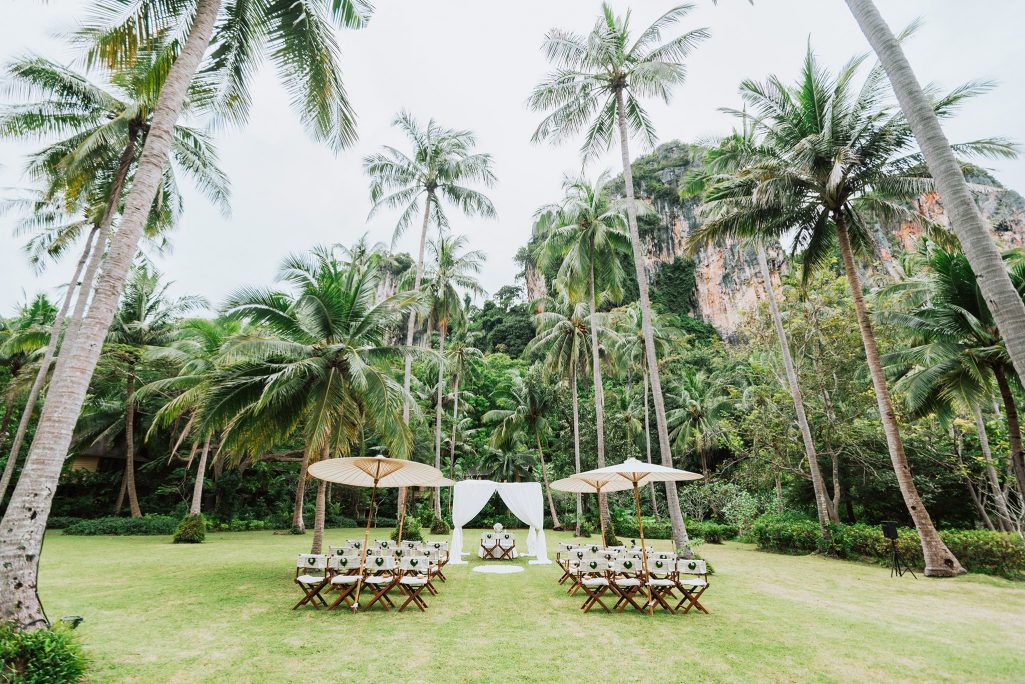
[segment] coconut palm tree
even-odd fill
[[[498,449],[515,449],[516,445],[532,438],[536,446],[546,495],[554,527],[558,530],[561,526],[551,493],[546,463],[542,445],[542,436],[549,434],[551,427],[550,418],[557,405],[557,395],[539,365],[534,365],[528,372],[527,378],[516,372],[512,378],[508,394],[498,398],[497,403],[499,407],[484,414],[482,421],[496,425],[492,438],[492,446]]]
[[[732,408],[734,402],[726,384],[718,378],[712,377],[703,371],[695,371],[687,369],[682,375],[669,397],[671,407],[667,415],[674,447],[679,451],[692,451],[697,457],[706,482],[710,474],[707,457],[725,434],[725,420]]]
[[[937,113],[928,91],[922,88],[900,45],[900,35],[895,37],[871,0],[846,0],[850,9],[886,71],[904,115],[917,140],[930,173],[934,178],[952,227],[974,272],[979,275],[979,284],[993,312],[993,317],[1006,342],[1008,352],[1019,375],[1025,373],[1025,306],[1007,275],[987,224],[974,201],[955,152],[942,130]]]
[[[279,280],[290,286],[287,292],[246,287],[229,296],[224,313],[257,326],[252,334],[238,336],[224,349],[225,368],[216,370],[197,414],[200,428],[223,427],[221,449],[233,454],[264,453],[300,430],[306,445],[296,493],[294,527],[303,532],[302,507],[308,464],[334,453],[349,454],[367,428],[398,457],[407,457],[412,448],[412,432],[401,416],[405,393],[391,375],[392,364],[411,349],[383,344],[384,333],[420,302],[410,291],[376,302],[377,273],[375,269],[346,268],[323,247],[288,257],[280,269]],[[321,480],[317,493],[313,551],[318,553],[322,543],[326,487]]]
[[[484,292],[476,278],[486,258],[481,250],[462,251],[467,243],[465,236],[443,236],[429,243],[429,268],[426,274],[428,284],[426,289],[431,305],[429,320],[431,327],[437,326],[439,339],[438,358],[438,370],[435,424],[435,467],[441,470],[441,457],[443,398],[446,382],[446,359],[445,340],[450,326],[458,328],[465,324],[465,312],[461,293],[481,296]],[[436,520],[442,520],[441,501],[441,487],[435,488],[434,509]]]
[[[453,377],[452,406],[452,434],[449,446],[449,479],[455,479],[456,446],[459,441],[458,434],[462,425],[459,417],[461,380],[475,376],[483,360],[483,352],[479,349],[468,344],[465,339],[457,339],[449,348],[446,363]]]
[[[544,361],[552,372],[562,377],[568,385],[572,403],[575,473],[581,472],[578,382],[579,375],[586,369],[586,359],[589,353],[590,337],[588,308],[583,304],[564,301],[550,300],[545,302],[542,310],[535,314],[535,323],[538,333],[525,348],[524,353],[528,358],[533,354],[543,355]],[[582,497],[578,494],[576,504],[576,535],[580,537],[583,518]]]
[[[132,168],[149,131],[148,122],[165,75],[160,49],[144,51],[130,69],[112,75],[108,84],[98,86],[74,71],[41,57],[31,56],[12,61],[7,67],[7,79],[26,102],[0,110],[0,136],[29,140],[59,138],[31,156],[26,172],[44,186],[30,207],[31,215],[19,225],[19,232],[33,235],[26,248],[37,267],[66,253],[84,235],[84,246],[59,311],[12,444],[12,453],[18,453],[62,336],[70,342],[77,333],[125,189],[132,181]],[[182,206],[176,178],[187,174],[207,196],[226,212],[229,183],[217,165],[217,151],[206,132],[179,123],[174,129],[170,164],[164,169],[163,190],[153,203],[146,227],[147,236],[155,239],[176,221]],[[77,291],[86,294],[79,297],[69,318],[68,312]],[[194,108],[190,99],[183,105],[186,112]]]
[[[370,8],[361,0],[312,0],[289,3],[224,3],[220,0],[197,0],[196,4],[161,0],[149,0],[126,7],[120,3],[98,2],[82,38],[89,43],[88,61],[120,70],[131,66],[141,51],[166,34],[178,37],[165,54],[166,77],[149,120],[149,132],[140,154],[117,232],[111,242],[96,290],[65,364],[54,372],[49,397],[39,421],[30,454],[0,529],[0,561],[7,570],[0,579],[0,618],[11,620],[23,628],[48,624],[36,592],[37,562],[52,498],[106,333],[111,323],[154,200],[158,194],[174,138],[174,130],[192,83],[208,51],[213,48],[203,76],[217,86],[210,108],[235,121],[244,121],[252,103],[248,93],[262,55],[267,52],[290,89],[292,104],[309,132],[338,151],[355,141],[354,116],[341,80],[334,26],[358,28],[366,23]]]
[[[639,235],[629,148],[630,133],[640,134],[649,145],[655,141],[654,127],[638,98],[653,97],[668,102],[673,87],[684,82],[686,71],[683,61],[709,35],[706,29],[696,29],[662,42],[664,33],[674,27],[690,10],[692,6],[682,6],[671,9],[642,31],[634,42],[631,38],[630,13],[618,18],[607,3],[603,3],[602,14],[587,36],[554,28],[546,35],[543,51],[556,68],[534,90],[527,103],[534,110],[553,110],[538,126],[532,139],[558,142],[587,128],[581,154],[587,159],[610,148],[617,128],[622,159],[629,230],[644,326],[645,348],[651,382],[662,465],[673,466],[655,345],[650,323],[651,309],[644,259],[645,253]],[[689,543],[675,485],[667,482],[666,490],[675,546],[683,553],[689,553]]]
[[[620,257],[629,253],[630,248],[625,207],[622,202],[612,200],[607,192],[608,174],[602,174],[594,183],[585,178],[567,179],[564,183],[565,197],[559,205],[541,210],[534,227],[535,261],[541,269],[557,267],[556,286],[567,298],[587,300],[592,320],[590,324],[592,368],[595,396],[597,467],[605,467],[605,402],[601,366],[601,347],[599,336],[602,320],[598,310],[599,302],[617,303],[623,296],[623,272]],[[609,519],[606,495],[599,495],[599,503],[604,519]]]
[[[139,364],[148,349],[167,345],[173,337],[177,321],[183,314],[205,304],[201,299],[193,297],[170,299],[166,293],[171,283],[161,283],[161,274],[144,266],[136,268],[125,290],[119,309],[110,329],[107,340],[108,351],[123,360],[125,376],[124,425],[126,457],[123,481],[132,517],[141,517],[135,483],[135,395]]]
[[[914,138],[902,115],[887,103],[885,81],[881,69],[872,69],[859,89],[854,82],[865,57],[852,58],[835,77],[819,66],[809,46],[800,81],[792,87],[772,76],[764,85],[748,80],[740,88],[760,143],[752,151],[753,160],[735,173],[733,182],[722,182],[706,198],[707,220],[694,234],[698,241],[738,239],[776,240],[795,229],[794,249],[802,249],[805,279],[839,246],[893,467],[906,505],[921,539],[928,576],[949,576],[963,573],[963,568],[941,540],[922,501],[912,477],[880,359],[854,255],[867,251],[873,243],[867,216],[915,222],[936,230],[925,217],[908,207],[913,200],[934,188],[914,147]],[[935,100],[936,113],[948,116],[962,100],[980,91],[971,84]],[[964,153],[1008,153],[1005,143],[991,139],[959,146]]]
[[[962,251],[927,244],[910,260],[918,272],[904,280],[880,291],[880,295],[895,306],[878,312],[877,318],[893,326],[909,339],[907,347],[883,356],[882,362],[902,375],[896,385],[903,393],[913,414],[950,413],[952,403],[959,404],[973,414],[985,459],[991,465],[982,407],[1000,395],[1006,417],[1012,469],[1021,490],[1025,492],[1025,466],[1022,462],[1022,441],[1019,417],[1010,384],[1019,382],[1005,345],[967,258]],[[1005,257],[1011,263],[1010,278],[1018,291],[1025,291],[1025,263],[1020,252],[1012,251]],[[989,481],[1002,519],[1010,521],[1002,488],[998,484],[995,469],[988,467]]]

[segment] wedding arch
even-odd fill
[[[466,480],[455,483],[453,490],[453,529],[450,547],[450,564],[466,564],[462,558],[463,540],[463,527],[478,515],[496,491],[512,513],[529,526],[525,556],[535,556],[529,564],[550,564],[546,550],[546,542],[543,529],[544,511],[541,483],[534,482],[518,483],[498,482],[487,480]]]

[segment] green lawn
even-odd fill
[[[253,532],[211,534],[203,545],[171,545],[166,538],[47,537],[41,568],[41,593],[50,617],[79,613],[87,618],[79,630],[92,661],[93,682],[296,681],[544,682],[711,681],[1013,681],[1025,673],[1022,632],[1025,609],[1025,586],[980,575],[951,580],[891,579],[886,568],[817,558],[772,555],[738,543],[700,547],[717,571],[703,601],[712,614],[663,615],[580,613],[581,598],[567,596],[557,582],[558,566],[525,566],[523,574],[491,575],[469,572],[473,566],[450,566],[439,596],[429,599],[429,612],[351,614],[347,611],[289,610],[300,594],[292,583],[295,555],[309,545],[310,538]],[[358,535],[354,530],[330,530],[328,544]],[[547,534],[553,557],[555,545],[569,535]],[[467,531],[468,546],[477,535]]]

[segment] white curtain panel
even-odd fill
[[[534,482],[526,483],[498,483],[498,493],[511,512],[528,525],[529,529],[526,541],[526,555],[537,557],[531,564],[550,564],[546,551],[546,541],[543,529],[544,511],[542,489],[540,483]]]
[[[466,564],[462,558],[463,538],[463,527],[479,514],[496,490],[510,511],[529,527],[526,543],[527,555],[537,556],[530,564],[550,564],[546,551],[546,542],[543,530],[543,498],[541,485],[537,483],[498,483],[488,480],[466,480],[455,483],[453,490],[453,530],[450,548],[450,564]]]

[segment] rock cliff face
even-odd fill
[[[650,281],[657,285],[662,266],[687,257],[685,252],[689,233],[698,224],[696,199],[679,200],[677,183],[698,162],[702,149],[675,141],[662,145],[633,163],[636,195],[650,210],[639,218],[639,228],[645,248],[646,271]],[[735,336],[744,317],[765,295],[765,288],[759,271],[755,250],[735,243],[699,251],[693,256],[695,281],[691,315],[711,325],[725,338]],[[1010,248],[1025,246],[1025,198],[1013,191],[1002,188],[996,180],[981,172],[971,181],[993,188],[980,193],[977,200],[984,217],[990,222],[999,245]],[[885,242],[897,252],[910,248],[921,234],[921,228],[908,224],[881,226]],[[527,262],[523,273],[529,298],[545,294],[545,278]],[[919,210],[943,225],[948,223],[938,196],[930,194],[919,200]],[[770,250],[769,258],[774,284],[778,286],[778,265],[783,264],[781,249]]]

